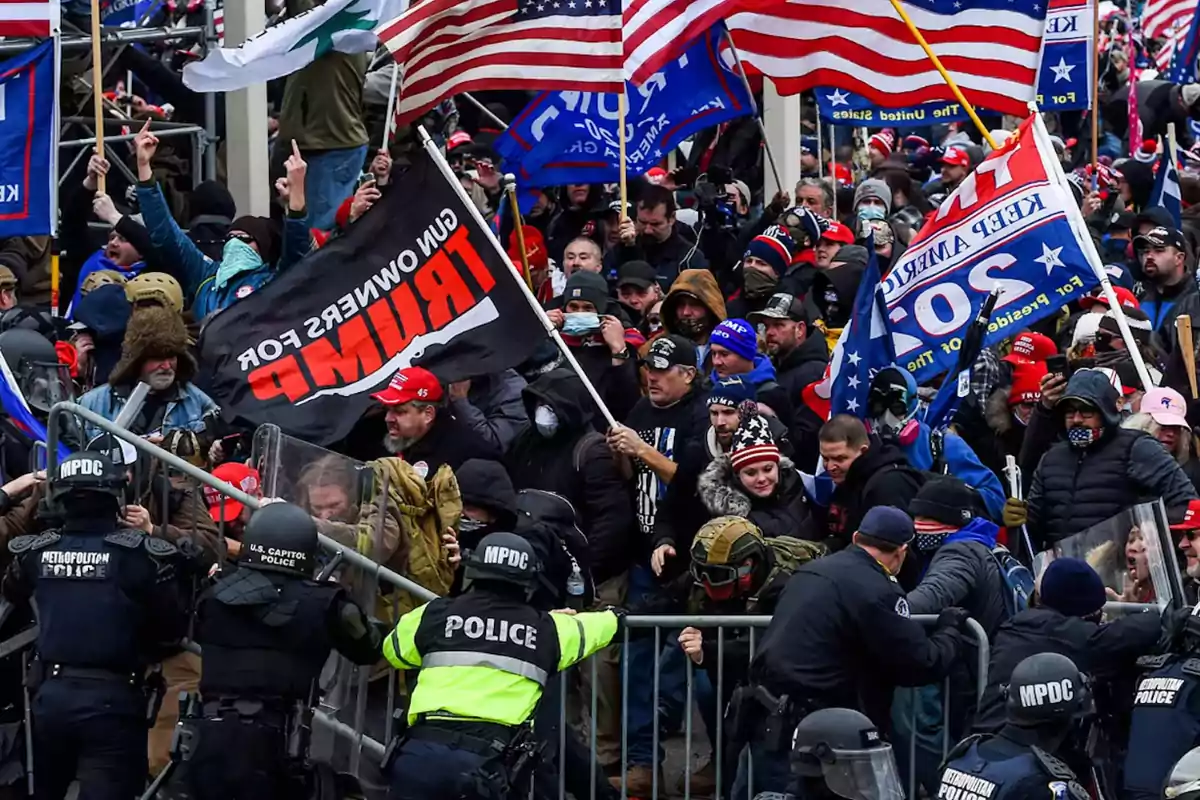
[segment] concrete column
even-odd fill
[[[226,150],[228,187],[236,203],[238,214],[269,216],[270,210],[266,84],[259,83],[241,91],[226,93]],[[262,29],[265,21],[261,0],[227,0],[225,7],[225,46],[234,47]]]
[[[800,121],[800,96],[779,96],[771,79],[764,79],[763,116],[768,140],[784,186],[778,187],[764,154],[765,184],[764,196],[769,200],[779,188],[792,194],[801,174],[800,157],[801,132]]]

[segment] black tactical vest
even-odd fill
[[[1127,796],[1161,797],[1163,787],[1175,763],[1200,742],[1200,722],[1190,711],[1189,700],[1200,684],[1200,659],[1168,657],[1143,660],[1151,670],[1138,679],[1131,717],[1128,753],[1125,762],[1124,783]]]
[[[258,699],[306,700],[333,647],[329,631],[330,610],[345,590],[335,584],[271,575],[243,568],[223,579],[203,594],[198,607],[195,637],[204,652],[200,691],[206,701],[230,696]]]

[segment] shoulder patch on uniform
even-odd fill
[[[910,617],[910,608],[906,598],[902,597],[897,599],[895,606],[895,611],[898,615],[906,618]]]
[[[1136,666],[1140,669],[1158,669],[1164,666],[1171,657],[1171,654],[1163,654],[1159,655],[1148,655],[1139,657],[1136,662]]]
[[[19,554],[31,550],[39,550],[56,543],[62,538],[57,531],[47,531],[40,534],[19,536],[11,540],[8,544],[9,551],[14,554]]]
[[[1075,782],[1076,778],[1075,774],[1067,764],[1044,750],[1036,746],[1031,746],[1031,751],[1043,769],[1054,779],[1067,782],[1069,789],[1071,783]]]
[[[146,534],[139,531],[129,530],[121,530],[109,534],[104,537],[104,542],[129,549],[135,549],[141,546]]]
[[[171,542],[152,536],[145,536],[143,540],[144,546],[148,553],[154,557],[163,558],[169,557],[180,552],[178,548]]]

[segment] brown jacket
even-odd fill
[[[41,305],[49,302],[51,285],[50,277],[51,247],[50,236],[15,236],[0,239],[0,265],[8,267],[19,280],[18,299],[22,304],[33,305]]]

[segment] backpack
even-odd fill
[[[1035,585],[1034,578],[1029,568],[1016,559],[1008,549],[1002,545],[996,545],[990,552],[1000,572],[1005,588],[1003,593],[1005,605],[1010,617],[1028,608]]]
[[[525,489],[517,494],[517,520],[515,533],[528,540],[537,554],[542,566],[538,578],[539,594],[549,602],[551,608],[568,607],[577,610],[585,610],[594,604],[596,595],[595,584],[592,574],[588,539],[578,526],[574,506],[563,496],[553,492],[535,489]]]

